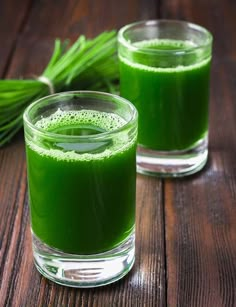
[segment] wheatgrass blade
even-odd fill
[[[82,34],[69,49],[68,47],[69,40],[63,42],[59,39],[55,40],[54,50],[47,66],[44,70],[42,74],[53,86],[54,90],[58,92],[65,90],[93,90],[113,92],[117,92],[118,69],[116,31],[104,32],[92,39],[88,39]],[[37,99],[49,94],[50,92],[49,86],[36,78],[36,79],[24,79],[14,80],[8,79],[4,80],[0,80],[0,147],[9,142],[22,126],[22,118],[25,107]]]

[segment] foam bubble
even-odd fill
[[[70,111],[65,111],[58,109],[55,113],[45,118],[41,118],[35,125],[36,127],[52,133],[54,129],[61,127],[65,127],[69,125],[87,124],[92,122],[93,125],[95,125],[108,132],[113,131],[123,126],[127,122],[122,118],[115,114],[90,110]],[[90,161],[106,159],[118,154],[121,154],[126,151],[135,144],[136,138],[130,139],[126,132],[119,135],[113,138],[110,146],[104,146],[104,151],[97,153],[79,153],[74,150],[63,151],[55,148],[47,148],[43,145],[43,141],[37,137],[33,140],[26,140],[27,145],[34,151],[35,151],[42,156],[49,157],[59,161],[63,160],[68,162],[79,161]]]
[[[193,48],[197,46],[194,42],[188,40],[184,41],[182,40],[164,39],[153,39],[149,40],[145,40],[135,43],[134,45],[141,48],[149,48],[158,49],[159,46],[160,50],[170,50],[170,49],[164,47],[166,46],[170,46],[172,50],[176,49],[177,50],[184,50]]]
[[[185,66],[181,65],[180,65],[176,67],[155,67],[133,62],[127,59],[120,55],[119,54],[120,61],[121,61],[125,64],[133,68],[145,71],[156,72],[169,73],[178,72],[191,71],[191,70],[200,68],[204,66],[211,61],[211,57],[209,57],[197,63]],[[179,50],[180,52],[184,50],[190,50],[197,46],[191,41],[170,40],[166,39],[155,39],[151,40],[145,40],[134,44],[138,47],[148,48],[152,49],[151,46],[154,49],[158,50],[158,47],[162,47],[159,49],[162,51],[168,50],[164,48],[167,45],[172,47],[172,49],[167,49],[170,51]]]
[[[38,128],[40,128],[49,132],[54,130],[55,128],[66,127],[67,125],[92,124],[101,128],[107,131],[113,131],[125,125],[126,121],[118,115],[110,113],[96,111],[94,110],[67,111],[60,110],[59,108],[56,112],[48,117],[40,119],[35,125]]]

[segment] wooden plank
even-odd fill
[[[23,202],[25,187],[25,180],[21,181],[25,176],[25,162],[24,145],[18,137],[15,142],[9,145],[4,148],[0,148],[0,233],[0,298],[1,296],[0,306],[2,303],[2,299],[8,295],[9,275],[15,266],[14,258],[12,262],[8,262],[8,254],[14,254],[15,257],[19,251],[18,249],[19,227],[21,227],[22,215],[22,210],[19,210],[19,205]],[[31,2],[30,0],[23,1],[23,3],[12,0],[2,0],[0,3],[0,10],[1,14],[0,23],[0,38],[1,42],[0,49],[0,76],[4,77],[14,51],[17,40],[21,33],[22,28],[30,10]],[[4,267],[8,269],[4,273],[3,269]],[[10,237],[14,230],[14,236]],[[4,295],[1,294],[5,291]]]
[[[28,25],[25,29],[25,34],[40,37],[52,37],[54,38],[58,36],[63,37],[76,37],[81,34],[85,34],[93,36],[96,35],[102,31],[115,28],[119,28],[124,25],[140,19],[152,18],[156,18],[157,16],[158,5],[159,1],[149,0],[148,3],[144,0],[132,0],[128,2],[122,0],[118,3],[115,1],[100,1],[99,4],[91,0],[85,1],[55,1],[54,3],[45,0],[43,1],[38,1],[34,4]]]
[[[33,264],[32,258],[28,206],[26,190],[26,170],[23,146],[23,140],[19,138],[17,142],[0,151],[1,188],[0,197],[4,195],[2,206],[4,207],[2,220],[6,221],[7,225],[3,224],[6,229],[0,228],[1,233],[4,233],[2,248],[3,262],[1,267],[2,281],[0,292],[1,301],[4,306],[123,306],[165,306],[165,269],[164,248],[162,183],[159,179],[137,176],[137,193],[136,260],[135,265],[131,272],[122,280],[109,286],[95,289],[75,289],[59,286],[47,280],[39,274]],[[48,60],[53,46],[54,37],[69,37],[73,39],[82,33],[93,36],[106,29],[118,28],[125,24],[139,19],[154,18],[158,11],[156,2],[151,0],[147,6],[144,0],[127,2],[123,0],[118,5],[116,1],[98,1],[94,7],[94,1],[34,1],[31,13],[20,38],[17,43],[15,54],[8,73],[9,77],[23,76],[40,73]],[[19,151],[12,152],[17,147]],[[15,167],[19,168],[17,173]]]
[[[217,1],[213,0],[204,1],[204,0],[195,1],[183,0],[169,0],[167,1],[163,1],[161,9],[161,17],[163,18],[182,19],[187,21],[196,23],[205,27],[212,32],[214,39],[214,54],[220,56],[232,56],[236,57],[235,25],[236,7],[236,1],[232,0]]]
[[[84,34],[89,37],[93,37],[103,31],[107,30],[118,29],[124,25],[138,20],[150,18],[156,18],[158,10],[157,7],[158,2],[151,0],[147,4],[145,0],[133,0],[128,3],[123,0],[118,5],[116,1],[106,1],[104,0],[95,5],[93,1],[56,1],[56,4],[49,1],[37,1],[32,8],[29,20],[22,34],[22,39],[18,41],[17,48],[17,56],[14,57],[8,74],[11,77],[17,77],[39,75],[48,62],[53,49],[55,37],[63,38],[70,38],[73,42],[79,35]],[[39,63],[35,63],[36,59]]]
[[[0,38],[1,42],[0,47],[0,76],[4,73],[7,68],[9,62],[16,43],[17,38],[24,24],[24,21],[30,9],[31,4],[30,0],[23,1],[23,4],[21,1],[7,0],[0,0],[0,11],[1,15],[0,22]]]
[[[233,40],[235,27],[236,5],[231,1],[218,2],[212,1],[189,1],[181,0],[165,2],[162,8],[163,17],[180,18],[198,23],[210,29],[215,37],[211,89],[210,136],[210,157],[206,168],[200,174],[181,180],[168,180],[165,185],[166,250],[167,265],[167,306],[235,306],[236,302],[236,180],[235,172],[236,166],[235,158],[236,150],[235,128],[236,109],[235,102],[236,97],[235,84],[236,63],[235,58],[236,46]]]

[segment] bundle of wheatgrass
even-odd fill
[[[62,42],[57,39],[55,42],[55,47],[51,58],[46,68],[40,77],[33,80],[0,80],[0,147],[12,139],[12,138],[22,126],[22,115],[27,105],[37,99],[55,92],[70,90],[91,90],[108,91],[113,92],[115,89],[115,85],[118,78],[118,73],[116,49],[116,31],[104,32],[93,39],[86,39],[85,36],[80,36],[76,42],[68,49],[68,41]]]

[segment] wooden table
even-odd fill
[[[23,134],[19,134],[11,143],[0,151],[0,306],[148,306],[178,306],[182,307],[203,306],[236,306],[236,67],[236,0],[230,0],[170,0],[166,1],[142,0],[103,0],[97,1],[87,0],[24,0],[20,1],[8,0],[0,0],[0,76],[4,78],[36,75],[41,73],[51,54],[55,37],[75,39],[78,35],[83,33],[91,37],[106,29],[119,28],[123,25],[138,20],[156,18],[167,18],[182,19],[198,23],[208,28],[214,35],[214,58],[212,72],[210,126],[210,157],[207,165],[203,171],[189,178],[173,180],[153,178],[139,175],[137,179],[137,224],[136,260],[134,268],[125,278],[109,286],[91,289],[74,289],[60,286],[43,278],[33,265],[28,210],[25,156]]]

